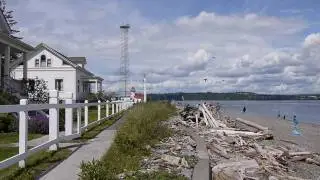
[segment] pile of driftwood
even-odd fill
[[[195,107],[187,106],[180,110],[180,114],[183,118],[184,122],[183,122],[186,126],[196,128],[199,130],[199,134],[204,137],[207,143],[208,152],[211,162],[213,179],[302,179],[296,176],[295,172],[288,167],[289,163],[297,161],[302,161],[320,166],[320,157],[318,154],[310,152],[298,152],[288,147],[265,143],[265,140],[272,140],[273,138],[272,132],[267,128],[253,122],[238,118],[233,120],[229,118],[224,117],[219,113],[220,107],[213,105],[208,105],[203,103]]]

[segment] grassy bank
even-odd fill
[[[76,139],[75,140],[75,141],[92,139],[105,129],[112,125],[115,122],[123,115],[123,112],[122,112],[118,114],[117,114],[109,119],[104,121],[99,125],[95,125],[91,127],[89,127],[89,129],[83,133],[82,134],[80,138]]]
[[[101,160],[84,163],[81,167],[82,171],[80,175],[82,179],[113,179],[117,174],[128,171],[135,171],[139,169],[141,158],[150,154],[149,150],[145,147],[148,145],[152,145],[156,143],[161,139],[168,137],[171,133],[169,129],[160,122],[166,120],[175,112],[175,108],[168,103],[156,102],[150,102],[152,103],[139,104],[132,108],[125,117],[126,121],[120,129],[119,129],[114,142],[107,153],[103,157]],[[137,174],[135,178],[150,179],[177,179],[178,176],[168,174],[164,172],[157,173],[148,175],[144,174]]]

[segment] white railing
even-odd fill
[[[55,152],[58,148],[58,143],[64,140],[70,140],[81,136],[81,133],[86,130],[90,126],[99,123],[118,113],[127,109],[133,105],[133,102],[129,101],[120,101],[104,102],[88,103],[87,99],[84,103],[73,103],[72,97],[72,93],[65,94],[65,104],[58,104],[59,95],[56,90],[49,91],[49,104],[28,104],[28,102],[25,98],[20,100],[20,105],[0,105],[0,113],[6,113],[19,112],[19,154],[18,154],[0,162],[0,169],[8,167],[14,164],[19,162],[19,167],[25,167],[25,159],[29,156],[39,151],[44,149],[48,149]],[[44,109],[49,109],[49,140],[46,142],[30,149],[29,150],[27,146],[28,138],[28,122],[27,113],[29,111],[42,110]],[[59,109],[62,109],[65,108],[65,135],[59,136]],[[89,123],[89,106],[97,106],[97,120]],[[76,108],[77,114],[77,126],[76,131],[77,132],[73,133],[73,108]],[[106,112],[105,117],[101,117],[101,106],[105,106]],[[82,123],[81,114],[82,108],[84,108],[84,124],[82,127]],[[109,112],[109,108],[111,105],[111,115]]]

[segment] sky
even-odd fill
[[[43,42],[68,56],[87,56],[87,69],[104,78],[103,88],[107,91],[118,91],[123,85],[119,83],[120,75],[120,24],[130,24],[129,36],[130,86],[135,86],[138,91],[142,91],[143,83],[143,75],[146,74],[148,92],[156,93],[179,92],[232,92],[241,91],[272,94],[319,93],[320,85],[320,13],[320,0],[314,0],[207,0],[71,0],[7,0],[7,8],[14,11],[13,15],[18,24],[14,27],[21,31],[18,35],[23,37],[24,41],[34,46]]]

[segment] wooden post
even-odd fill
[[[23,54],[23,79],[26,80],[28,79],[28,74],[27,76],[28,69],[27,54],[25,51]],[[39,63],[41,63],[40,61]]]
[[[98,107],[98,119],[96,120],[100,120],[101,118],[101,104],[100,106],[101,101],[99,99],[98,101],[99,105],[98,105],[97,109]]]
[[[116,105],[116,113],[119,113],[119,102],[117,102]]]
[[[85,107],[85,113],[84,111],[85,115],[84,113],[85,123],[85,127],[88,126],[88,106],[86,105]],[[85,103],[87,104],[88,102],[88,100],[85,100]]]
[[[112,110],[112,116],[115,112],[115,106],[114,108],[115,104],[114,102],[111,102]]]
[[[106,104],[106,117],[109,117],[109,101],[107,101]]]
[[[196,121],[196,128],[199,128],[198,123],[198,115],[197,114],[195,115]]]
[[[21,154],[26,153],[27,149],[28,131],[28,127],[27,112],[25,111],[20,111],[19,114],[19,154]],[[21,99],[20,101],[20,105],[27,105],[28,103],[27,99]],[[25,160],[21,160],[20,162],[19,160],[19,166],[20,168],[24,168],[25,166]]]
[[[53,108],[49,109],[49,141],[55,140],[58,138],[59,132],[59,109],[57,108]],[[50,90],[49,93],[49,104],[58,104],[58,91],[56,90]],[[58,144],[54,144],[49,147],[49,150],[54,151],[56,151],[58,148]]]
[[[81,135],[81,110],[82,110],[80,106],[78,109],[77,107],[77,133]]]
[[[65,134],[66,136],[71,135],[72,135],[73,125],[73,108],[65,108]],[[73,96],[72,98],[73,94],[71,93],[65,93],[66,98],[65,100],[65,104],[72,104],[73,102]]]

